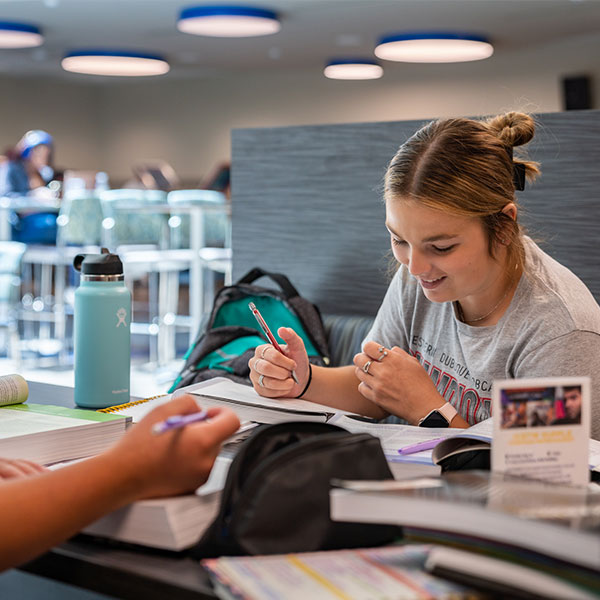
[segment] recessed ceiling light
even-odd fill
[[[125,51],[97,50],[79,51],[69,53],[62,61],[62,66],[65,70],[77,73],[110,76],[145,76],[160,75],[168,72],[170,67],[166,60],[157,55],[143,54]]]
[[[267,35],[276,33],[282,28],[275,12],[260,8],[248,6],[196,6],[183,9],[180,14],[177,24],[177,28],[184,33],[216,37],[246,37]]]
[[[0,22],[0,48],[22,48],[33,47],[41,45],[44,41],[40,29],[32,25],[12,22]]]
[[[328,78],[332,79],[353,80],[360,80],[377,79],[383,76],[383,68],[373,60],[355,59],[336,59],[329,62],[324,69],[324,75]]]
[[[487,58],[493,54],[493,45],[484,37],[470,34],[444,33],[437,32],[425,33],[397,34],[385,36],[379,42],[375,50],[375,55],[380,59],[405,62],[434,63],[444,63],[474,61]]]

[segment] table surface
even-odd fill
[[[78,535],[41,556],[21,566],[21,570],[101,593],[125,599],[172,600],[193,598],[197,600],[215,599],[207,573],[198,563],[184,554],[130,546],[93,538],[85,535]],[[29,399],[33,402],[73,407],[73,388],[34,382],[29,382]]]

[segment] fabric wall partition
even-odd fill
[[[389,237],[384,225],[385,209],[382,200],[382,183],[386,166],[399,146],[427,120],[233,130],[232,138],[233,280],[255,266],[285,273],[305,296],[317,304],[325,314],[374,315],[386,290],[391,264]],[[517,195],[522,207],[522,221],[536,240],[554,257],[577,273],[600,299],[600,111],[571,111],[534,116],[538,122],[537,133],[528,150],[528,157],[541,163],[542,175],[538,182]]]

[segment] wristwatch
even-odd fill
[[[445,403],[444,405],[431,411],[418,422],[418,426],[423,427],[449,427],[452,420],[457,414],[456,410],[450,403]]]

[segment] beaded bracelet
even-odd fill
[[[307,382],[303,390],[296,398],[297,399],[301,398],[307,391],[310,385],[312,378],[312,367],[310,361],[309,363],[309,374]]]

